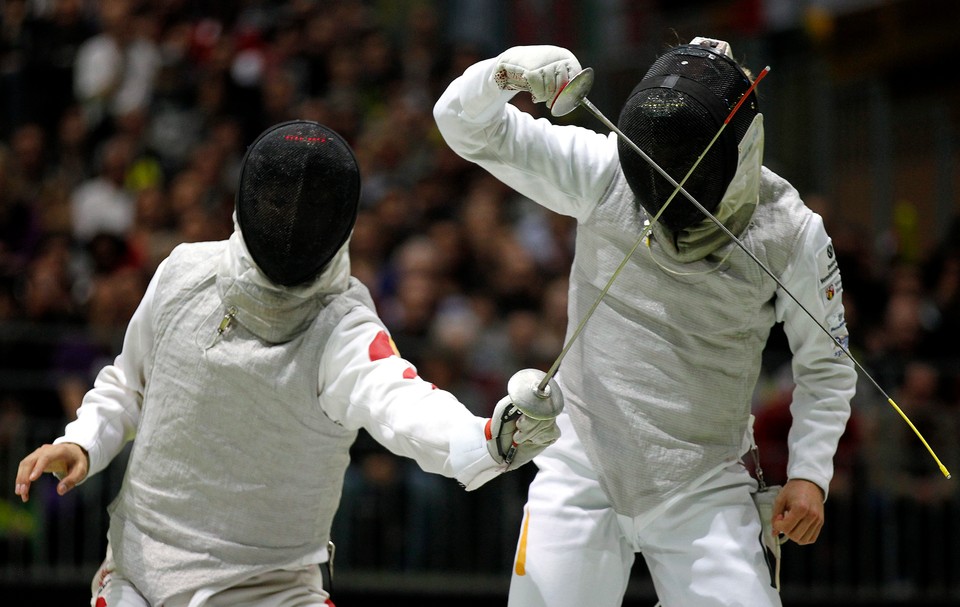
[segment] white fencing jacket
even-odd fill
[[[856,377],[852,363],[835,344],[759,266],[707,220],[674,238],[655,226],[651,240],[635,252],[562,362],[557,376],[572,421],[615,511],[630,518],[645,514],[670,497],[688,488],[742,456],[753,391],[760,371],[761,355],[773,324],[782,321],[793,355],[793,423],[789,435],[789,477],[811,480],[826,492],[833,473],[832,459],[847,420]],[[499,90],[493,78],[495,59],[474,64],[449,86],[433,109],[439,130],[451,148],[539,204],[577,220],[576,252],[570,275],[568,339],[650,220],[627,185],[619,164],[616,135],[534,118],[508,103],[514,92]],[[739,168],[716,214],[842,344],[848,339],[841,300],[842,285],[831,244],[819,216],[807,209],[789,183],[761,166],[763,142],[762,115],[757,118],[741,144]]]
[[[251,260],[238,231],[227,241],[181,245],[160,266],[130,322],[120,356],[100,372],[77,415],[58,442],[76,442],[89,452],[91,476],[104,468],[131,439],[135,441],[122,487],[111,507],[110,543],[119,574],[132,582],[153,605],[181,592],[224,588],[261,572],[325,561],[330,527],[339,501],[350,447],[361,427],[395,453],[415,459],[423,469],[457,479],[471,490],[501,472],[485,446],[484,420],[473,415],[452,395],[419,378],[414,368],[397,354],[365,288],[350,276],[346,244],[317,281],[304,287],[281,288],[265,279]]]

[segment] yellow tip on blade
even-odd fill
[[[912,430],[926,448],[939,467],[941,472],[948,480],[951,479],[951,475],[947,469],[942,463],[933,450],[918,430],[902,410],[893,400],[894,399],[888,397],[888,402],[897,412]]]

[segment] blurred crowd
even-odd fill
[[[435,129],[430,109],[446,84],[473,62],[499,52],[470,39],[452,40],[443,26],[454,3],[431,0],[388,3],[353,0],[218,1],[152,0],[4,0],[0,26],[0,452],[35,421],[69,421],[98,370],[118,353],[125,326],[159,263],[177,243],[222,239],[230,235],[236,182],[246,144],[267,126],[293,118],[317,120],[341,133],[354,147],[363,175],[361,211],[351,243],[353,273],[369,287],[401,353],[416,365],[421,376],[453,393],[478,414],[488,416],[513,371],[529,367],[547,369],[561,349],[566,325],[566,284],[575,226],[572,220],[545,211],[449,151]],[[943,242],[922,251],[906,247],[893,229],[879,255],[876,236],[833,220],[832,200],[802,192],[827,223],[841,268],[852,352],[876,380],[906,412],[947,466],[960,467],[960,231],[956,219]],[[862,489],[932,501],[954,499],[956,483],[946,483],[923,445],[873,384],[863,376],[850,425],[838,456],[834,496]],[[790,384],[787,341],[774,331],[754,405],[766,480],[783,482]],[[442,504],[443,483],[425,478],[361,439],[344,497],[359,500],[369,488],[403,484],[427,504]],[[514,102],[537,116],[544,112],[522,94]]]

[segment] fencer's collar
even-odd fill
[[[226,250],[220,261],[216,280],[218,293],[227,307],[233,306],[237,309],[236,320],[256,336],[270,343],[282,343],[291,339],[306,328],[333,297],[345,291],[349,287],[350,267],[348,250],[349,238],[314,282],[294,287],[284,287],[271,282],[257,267],[249,253],[239,230],[235,229],[229,240]]]
[[[737,236],[743,233],[752,218],[759,201],[759,195],[764,143],[763,114],[757,114],[744,135],[738,147],[738,162],[736,171],[717,208],[713,213],[724,226]],[[661,245],[665,254],[680,262],[686,263],[703,259],[725,245],[731,244],[728,236],[708,217],[676,234],[656,223],[653,227],[655,240]]]

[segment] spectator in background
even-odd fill
[[[415,365],[419,364],[421,356],[428,347],[432,322],[442,296],[441,290],[443,286],[442,265],[438,250],[427,237],[417,237],[405,242],[396,250],[391,267],[389,292],[381,293],[381,309],[384,320],[391,326],[393,339],[404,353]]]
[[[23,198],[20,189],[17,185],[18,177],[14,169],[15,164],[10,150],[5,146],[0,145],[0,274],[11,277],[23,270],[30,258],[35,252],[33,231],[36,219],[29,201]]]
[[[55,134],[63,115],[74,102],[74,70],[77,54],[81,45],[96,33],[85,14],[84,0],[56,0],[48,3],[30,2],[33,12],[26,23],[30,34],[30,51],[27,58],[27,71],[25,82],[29,104],[28,109],[31,119],[39,124],[49,136]]]
[[[126,266],[111,273],[95,276],[85,306],[84,331],[69,331],[59,336],[52,357],[52,379],[56,386],[65,420],[74,420],[84,395],[93,385],[98,371],[113,360],[114,354],[121,350],[124,328],[134,312],[146,289],[145,273],[138,268]]]
[[[37,123],[26,123],[16,128],[11,138],[12,165],[11,169],[16,181],[15,187],[23,198],[31,202],[35,201],[45,181],[48,177],[48,160],[49,152],[47,142],[47,135]]]
[[[137,195],[135,205],[135,214],[133,224],[128,234],[127,244],[130,250],[132,262],[135,266],[144,268],[148,275],[152,275],[160,263],[181,241],[180,236],[176,231],[166,191],[159,187],[143,188]]]
[[[78,186],[91,175],[92,165],[90,139],[87,122],[82,108],[77,105],[71,105],[66,108],[61,116],[56,133],[53,155],[51,161],[54,178],[59,182],[60,186],[71,191]]]
[[[867,355],[864,362],[872,369],[872,374],[881,386],[895,387],[903,381],[906,366],[909,362],[926,356],[932,336],[930,331],[932,319],[925,312],[928,302],[918,288],[913,276],[908,282],[897,283],[891,280],[890,289],[887,297],[881,324],[872,327],[867,346]]]
[[[135,198],[126,188],[127,172],[133,159],[133,144],[128,137],[117,135],[105,141],[98,151],[98,170],[96,175],[80,184],[73,192],[71,199],[71,209],[73,236],[81,244],[88,244],[97,234],[109,234],[123,239],[132,226],[135,213]]]
[[[17,302],[19,309],[19,318],[25,322],[7,326],[0,344],[0,367],[16,375],[17,380],[0,387],[0,394],[16,403],[29,418],[58,422],[67,416],[59,397],[54,369],[59,334],[77,320],[79,309],[71,295],[72,282],[70,270],[70,243],[65,236],[48,236],[41,243],[34,258],[28,263],[19,281]]]
[[[957,494],[956,483],[944,483],[942,475],[936,466],[931,464],[930,455],[909,427],[896,415],[891,415],[881,397],[869,412],[869,437],[868,462],[871,485],[881,493],[895,500],[907,498],[928,502],[940,502]],[[918,357],[904,364],[902,378],[891,395],[895,402],[908,406],[913,424],[922,430],[929,444],[937,446],[938,455],[946,462],[956,461],[960,453],[957,440],[960,430],[957,405],[948,406],[942,399],[943,390],[942,375],[936,366]]]
[[[960,343],[960,214],[952,221],[940,246],[931,254],[930,259],[925,268],[924,283],[929,289],[930,299],[935,315],[935,330],[937,338],[930,341],[928,352],[930,356],[956,359],[957,353],[956,344]],[[960,389],[960,372],[955,379]],[[954,399],[960,399],[960,391],[954,395]]]
[[[0,127],[0,134],[7,138],[16,126],[27,118],[27,108],[25,72],[30,51],[26,26],[28,6],[26,0],[13,0],[2,3],[2,17],[0,17]]]
[[[112,134],[116,120],[131,112],[139,112],[147,109],[152,100],[155,79],[161,64],[161,57],[154,41],[148,37],[152,17],[148,14],[138,14],[135,0],[102,0],[97,3],[100,33],[84,41],[78,49],[74,66],[74,82],[76,99],[84,108],[91,131],[104,135]]]

